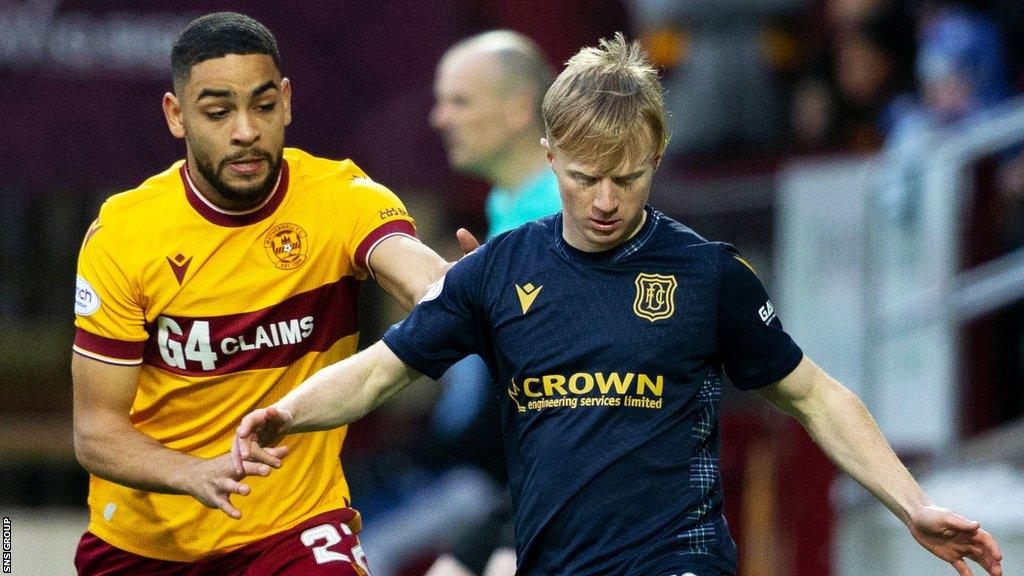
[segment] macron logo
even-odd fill
[[[191,256],[186,259],[180,252],[173,258],[167,257],[167,261],[171,268],[180,286],[182,284],[185,274],[192,260]]]
[[[515,286],[524,316],[532,305],[542,288],[542,286],[533,287],[532,283],[528,283],[523,286],[515,285]]]

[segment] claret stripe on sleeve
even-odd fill
[[[416,234],[415,228],[412,223],[406,220],[395,220],[383,224],[367,235],[357,248],[355,255],[355,263],[363,270],[370,271],[368,260],[371,252],[380,242],[388,237],[396,234],[409,236],[415,238]]]
[[[108,364],[125,365],[137,365],[142,363],[143,352],[146,342],[142,341],[136,342],[113,339],[97,335],[82,329],[77,328],[73,348],[76,353]]]
[[[189,317],[162,315],[149,328],[150,336],[144,351],[144,363],[178,374],[194,377],[211,376],[250,370],[284,367],[293,363],[307,353],[327,351],[340,339],[358,333],[357,305],[359,281],[349,275],[338,281],[294,296],[274,306],[246,313],[207,317]]]

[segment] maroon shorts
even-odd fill
[[[80,576],[144,575],[154,576],[368,576],[367,564],[358,539],[361,524],[358,512],[350,508],[343,508],[316,516],[286,531],[258,541],[237,550],[209,559],[192,563],[157,560],[126,552],[107,543],[89,532],[84,534],[79,544],[75,558],[75,565]]]

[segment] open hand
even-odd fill
[[[239,481],[246,476],[266,476],[270,474],[271,468],[280,466],[280,459],[287,455],[287,447],[265,449],[262,458],[267,462],[255,461],[245,461],[240,472],[234,467],[230,452],[217,457],[208,459],[197,459],[194,467],[184,473],[185,491],[209,508],[219,509],[234,519],[240,519],[242,514],[230,501],[230,495],[235,494],[244,496],[249,494],[251,487]]]
[[[1003,576],[1001,562],[1002,556],[997,543],[991,535],[980,527],[978,522],[968,520],[948,509],[935,506],[927,506],[910,521],[909,527],[912,534],[919,543],[935,555],[951,564],[960,576],[975,576],[964,558],[969,558],[984,568],[990,576]]]

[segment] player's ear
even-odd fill
[[[548,164],[552,164],[553,160],[553,152],[552,147],[550,143],[547,138],[542,137],[540,140],[541,145],[543,146],[546,152],[546,157]]]
[[[292,91],[290,82],[288,78],[283,78],[281,83],[282,103],[284,107],[285,119],[285,126],[289,125],[291,121],[291,106],[290,106]]]
[[[186,131],[182,119],[182,112],[179,100],[172,92],[166,92],[163,98],[162,104],[163,110],[168,127],[172,135],[177,138],[181,139],[186,136]]]

